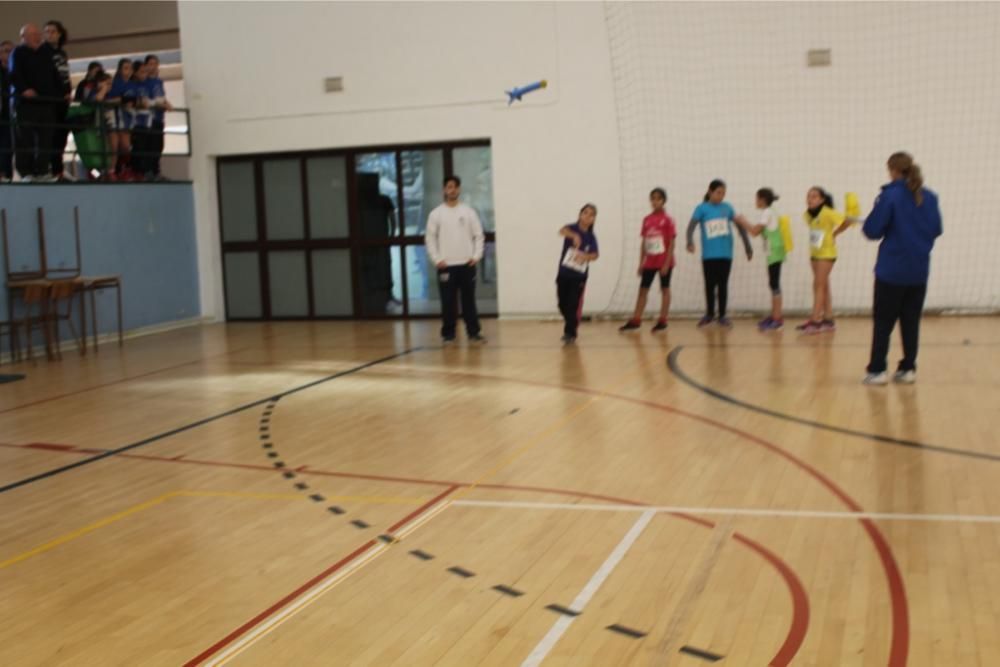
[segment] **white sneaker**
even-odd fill
[[[888,375],[885,371],[878,373],[869,373],[863,380],[863,385],[884,386],[888,384]]]
[[[916,381],[916,374],[915,370],[898,370],[893,377],[893,381],[898,384],[914,384]]]

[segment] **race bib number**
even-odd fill
[[[818,249],[822,248],[825,237],[825,231],[812,229],[810,231],[810,241],[813,248]]]
[[[666,247],[662,236],[645,237],[644,244],[645,251],[647,255],[658,255],[666,253]]]
[[[576,272],[587,273],[587,263],[583,258],[582,253],[578,253],[575,249],[569,248],[565,254],[561,265]]]
[[[706,239],[712,239],[729,235],[729,220],[722,218],[709,220],[704,223],[705,228]]]

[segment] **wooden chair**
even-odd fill
[[[49,314],[49,295],[51,282],[43,279],[19,281],[17,287],[23,292],[24,312],[21,322],[15,322],[15,327],[23,329],[27,361],[32,361],[32,329],[38,329],[42,330],[47,358],[51,360],[54,356],[53,344]],[[37,308],[37,313],[31,312]]]
[[[74,207],[74,226],[76,261],[76,266],[47,270],[46,277],[50,279],[70,279],[76,282],[81,292],[80,315],[82,324],[83,352],[86,352],[86,328],[85,297],[89,296],[92,331],[92,342],[95,353],[98,349],[98,325],[96,303],[96,295],[105,290],[113,289],[116,293],[118,346],[123,346],[122,277],[116,274],[89,276],[82,275],[82,256],[80,236],[79,211],[78,207]],[[44,219],[40,217],[40,230],[44,235]],[[41,209],[38,214],[42,216]]]
[[[55,359],[62,359],[59,330],[60,321],[68,324],[74,340],[81,354],[85,354],[86,338],[86,324],[85,320],[81,322],[83,329],[79,335],[73,323],[73,300],[78,293],[82,304],[83,298],[82,286],[77,280],[71,279],[49,281],[48,302],[45,319],[49,329],[49,338],[52,342]],[[65,304],[65,311],[60,309],[61,304]]]
[[[4,335],[8,336],[12,350],[10,359],[12,363],[19,361],[21,357],[20,352],[20,348],[17,344],[16,332],[17,326],[15,322],[3,320],[0,323],[0,349],[2,349],[2,341]],[[0,363],[2,363],[2,355],[0,355]]]
[[[36,281],[45,279],[47,269],[46,263],[45,239],[41,207],[36,220],[38,237],[38,268],[19,271],[12,270],[13,266],[10,258],[8,229],[6,209],[0,209],[0,228],[2,228],[4,261],[6,276],[6,286],[8,298],[7,324],[9,328],[11,359],[20,359],[21,350],[18,338],[19,328],[24,324],[24,320],[16,320],[14,310],[15,296],[24,289],[24,285],[32,284]],[[32,297],[43,298],[36,291],[32,293]]]

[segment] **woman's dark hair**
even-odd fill
[[[68,32],[62,23],[57,20],[50,20],[45,23],[45,26],[54,26],[58,30],[60,37],[59,36],[58,46],[61,50],[63,48],[68,39]]]
[[[820,194],[820,195],[823,200],[823,205],[830,208],[834,208],[834,199],[832,195],[823,188],[819,186],[814,186],[810,189],[815,191]]]
[[[596,225],[596,218],[598,211],[596,205],[588,202],[582,206],[579,212],[578,216],[578,220],[581,215],[588,209],[592,210],[595,216],[595,220],[592,224],[591,229],[593,229]]]
[[[132,78],[134,81],[139,71],[144,65],[143,60],[133,60],[132,64],[133,68]]]
[[[103,64],[99,61],[93,61],[88,64],[86,77],[92,79],[96,78],[98,74],[103,72]]]
[[[710,201],[709,200],[711,193],[720,188],[727,187],[724,181],[720,179],[715,179],[710,182],[707,191],[703,199],[704,202]]]
[[[650,196],[651,199],[654,195],[658,195],[665,203],[667,200],[667,194],[664,188],[660,187],[656,187],[651,190],[649,197]]]
[[[780,197],[770,188],[765,187],[758,190],[756,194],[757,198],[763,200],[767,206],[771,206]]]
[[[99,83],[106,81],[112,80],[112,76],[108,73],[102,70],[96,75],[95,80],[98,84]]]
[[[144,61],[145,65],[154,60],[158,61],[159,63],[159,57],[154,54],[150,54],[145,57]]]
[[[448,186],[449,182],[454,182],[457,187],[461,187],[461,179],[456,175],[449,175],[444,178],[443,183],[444,186]]]
[[[919,165],[915,164],[911,155],[904,152],[897,152],[890,156],[887,165],[889,169],[899,172],[906,180],[906,185],[913,195],[917,205],[921,205],[923,200],[922,190],[923,182],[922,172]]]
[[[116,71],[114,76],[116,79],[122,77],[122,71],[126,63],[127,65],[132,63],[131,59],[127,58],[123,58],[118,61]]]

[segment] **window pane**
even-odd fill
[[[257,228],[256,205],[253,162],[218,162],[222,228],[222,241],[248,241],[257,240]]]
[[[307,291],[305,253],[301,251],[280,251],[268,253],[271,313],[272,317],[308,317],[308,295]]]
[[[262,318],[262,312],[260,288],[259,257],[257,252],[232,252],[224,254],[224,265],[226,294],[227,318]]]
[[[366,316],[383,315],[397,315],[402,314],[401,248],[397,246],[387,247],[362,248],[360,269],[362,305],[362,314]]]
[[[349,236],[346,166],[346,157],[322,157],[307,159],[307,178],[309,205],[310,232],[311,238],[344,238]]]
[[[408,306],[410,315],[441,314],[441,308],[436,268],[431,264],[423,245],[416,246],[406,246],[406,266],[407,272]]]
[[[462,179],[462,195],[461,199],[476,210],[486,231],[495,231],[495,219],[494,212],[491,155],[491,148],[487,146],[479,147],[458,148],[453,150],[453,171]]]
[[[353,307],[350,251],[345,249],[312,251],[312,272],[315,316],[353,316]]]
[[[263,163],[263,177],[267,230],[268,240],[298,240],[304,238],[304,231],[300,163],[298,159],[285,159],[281,160],[268,160]]]
[[[421,235],[425,232],[427,217],[430,211],[442,201],[442,183],[444,176],[443,150],[431,151],[401,151],[403,191],[405,235]]]
[[[382,239],[397,235],[397,227],[396,212],[398,208],[398,195],[396,165],[394,152],[360,154],[356,158],[356,166],[357,198],[361,237],[365,239]]]
[[[476,288],[476,301],[479,314],[484,315],[495,315],[498,311],[497,286],[497,267],[495,243],[486,243],[484,249],[484,256],[482,261],[478,266],[478,276]]]

